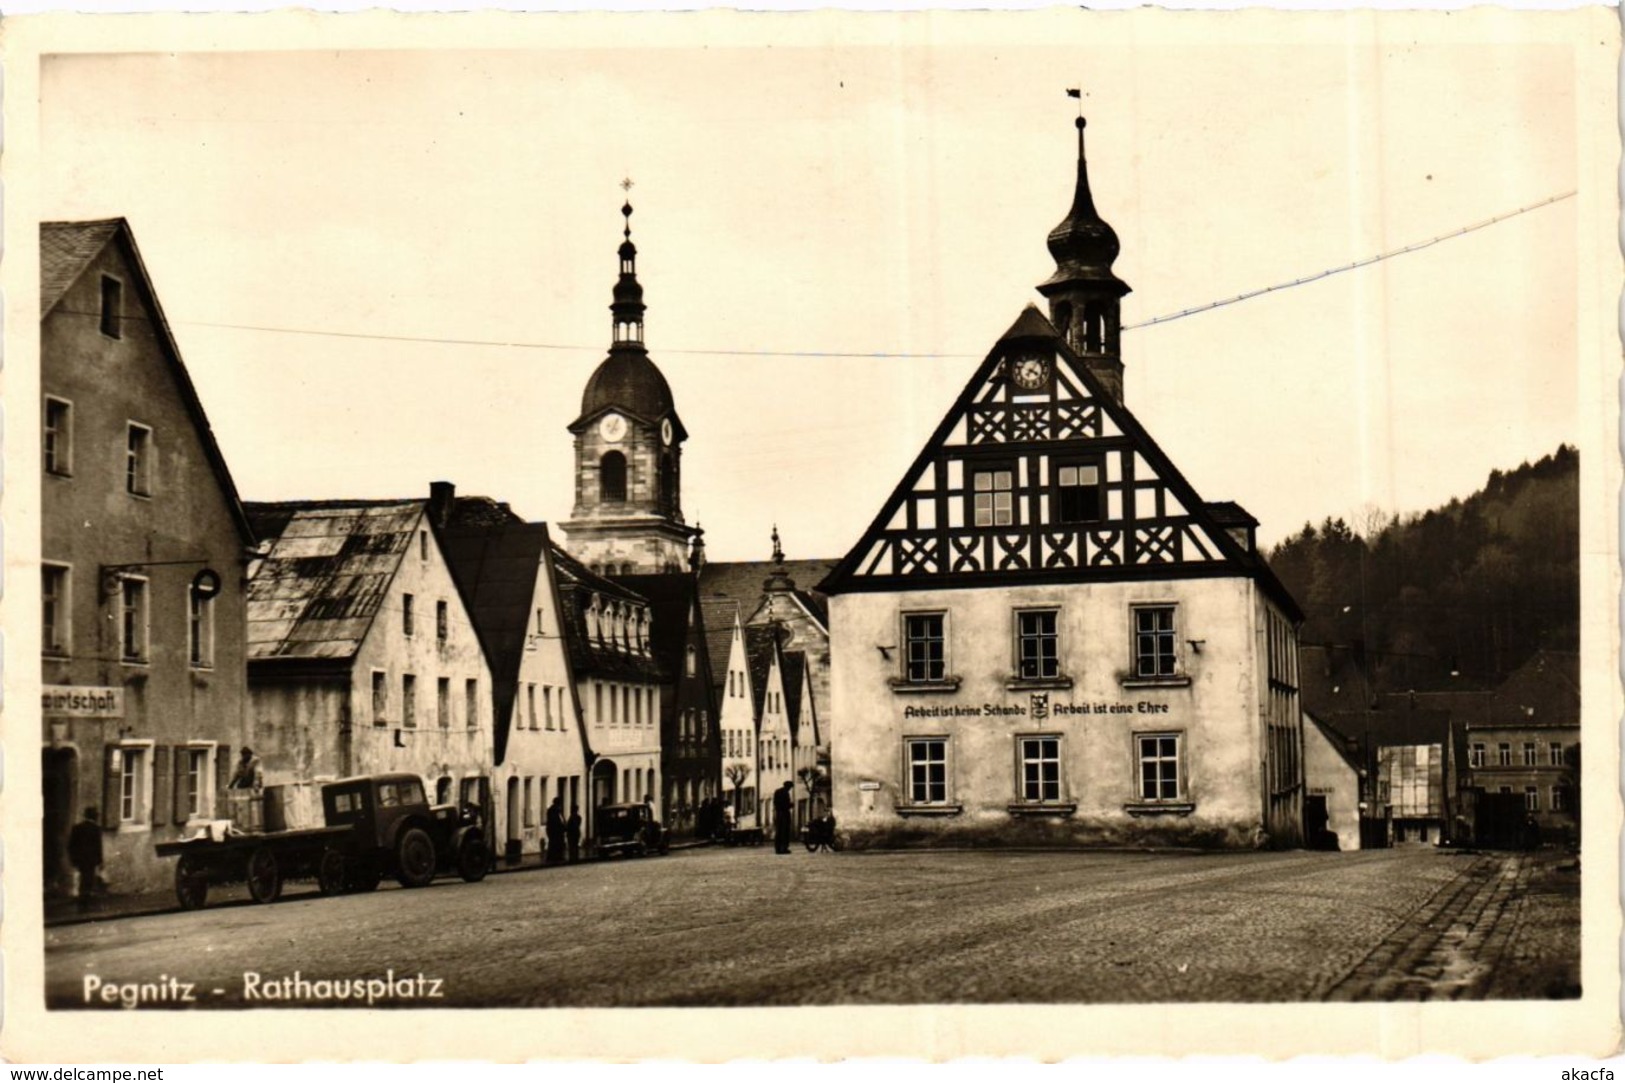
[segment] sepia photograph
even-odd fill
[[[66,1032],[94,1012],[181,1034],[243,1010],[333,1037],[344,1012],[421,1034],[377,1056],[478,1055],[433,1037],[506,1008],[551,1028],[640,1026],[652,1009],[871,1008],[1196,1011],[1190,1041],[1257,1005],[1349,1005],[1339,1049],[1381,1032],[1378,1008],[1502,1039],[1609,1049],[1618,1026],[1617,224],[1613,13],[703,13],[151,22],[117,35],[103,20],[23,22],[8,44],[8,147],[6,516],[8,960],[38,959],[37,982],[8,980],[8,1012]],[[1407,1050],[1457,1048],[1419,1024]]]

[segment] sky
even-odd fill
[[[1122,239],[1123,322],[1134,324],[1449,233],[1580,187],[1573,52],[1565,45],[1464,45],[1311,31],[1204,42],[1202,34],[1150,35],[1122,16],[1026,24],[1009,15],[997,34],[936,37],[929,20],[906,22],[892,41],[833,22],[790,43],[746,47],[624,26],[600,45],[533,48],[72,55],[41,65],[42,218],[127,217],[244,499],[425,496],[432,479],[507,501],[527,519],[566,520],[573,500],[571,421],[610,340],[609,304],[628,176],[650,352],[668,378],[685,428],[683,511],[704,526],[710,559],[767,559],[774,523],[790,558],[839,558],[854,544],[973,371],[1053,268],[1044,237],[1069,209],[1075,170],[1072,86],[1082,86],[1095,203]],[[1423,510],[1480,488],[1487,475],[1576,441],[1580,431],[1578,199],[1566,199],[1412,255],[1123,335],[1127,403],[1204,499],[1241,501],[1269,544],[1322,517]]]

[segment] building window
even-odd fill
[[[1059,738],[1052,736],[1018,738],[1021,769],[1021,798],[1027,802],[1056,802],[1061,799],[1060,776]]]
[[[120,656],[123,662],[145,662],[148,658],[148,584],[145,579],[125,575],[120,581]]]
[[[189,588],[189,659],[191,666],[199,668],[211,668],[214,663],[214,596],[205,596],[194,588]]]
[[[214,801],[215,745],[200,745],[177,748],[175,805],[176,820],[195,820],[210,816]]]
[[[66,476],[72,473],[72,406],[65,400],[47,396],[44,405],[43,428],[43,467],[47,473]]]
[[[940,613],[905,614],[904,625],[906,678],[910,683],[927,683],[942,682],[946,677],[945,656],[945,614]]]
[[[1017,612],[1017,638],[1018,672],[1021,679],[1052,679],[1059,676],[1058,655],[1057,610],[1031,610]]]
[[[1062,463],[1057,465],[1055,489],[1056,512],[1055,521],[1062,523],[1080,523],[1101,521],[1104,504],[1099,466],[1094,464]]]
[[[45,564],[42,569],[42,651],[46,654],[66,656],[71,651],[71,613],[70,570],[68,566]]]
[[[1176,654],[1175,607],[1170,605],[1137,607],[1133,609],[1135,636],[1135,676],[1139,678],[1172,677],[1177,673]]]
[[[696,675],[697,671],[697,653],[695,647],[691,645],[686,648],[686,675],[692,677]]]
[[[1561,742],[1549,742],[1548,747],[1548,762],[1549,766],[1563,766],[1563,752]]]
[[[1014,472],[1007,467],[973,471],[972,477],[972,518],[974,525],[979,527],[1012,525],[1014,519],[1013,482]]]
[[[536,687],[533,682],[526,685],[528,717],[528,728],[535,731],[538,727],[538,719],[536,705]]]
[[[416,677],[412,674],[404,674],[402,688],[403,695],[402,724],[403,728],[416,728]]]
[[[436,700],[437,720],[439,728],[448,729],[451,725],[450,679],[442,677],[437,680]]]
[[[1180,734],[1136,734],[1139,764],[1139,792],[1143,801],[1165,801],[1178,800],[1182,795],[1179,749]]]
[[[136,495],[151,495],[152,428],[130,421],[127,426],[126,491]]]
[[[419,553],[419,559],[426,562],[428,558],[428,532],[424,530],[418,531]]]
[[[387,714],[387,694],[386,675],[383,671],[374,670],[371,675],[372,679],[372,717],[374,726],[382,726],[386,724]]]
[[[479,722],[478,699],[478,683],[476,679],[468,679],[465,683],[465,697],[466,727],[471,728],[476,728]]]
[[[118,819],[120,824],[130,824],[146,821],[150,790],[149,785],[150,747],[119,746],[118,750],[121,761],[119,790]]]
[[[437,640],[443,643],[447,640],[449,632],[449,607],[447,601],[441,600],[436,602],[436,634]]]
[[[405,592],[402,596],[402,627],[404,636],[413,636],[415,628],[414,605],[415,600],[413,595]]]
[[[600,462],[600,495],[602,500],[608,502],[622,502],[626,500],[627,488],[627,465],[625,456],[620,451],[610,451],[603,455]]]
[[[1524,793],[1526,810],[1532,812],[1539,811],[1539,795],[1537,786],[1530,785],[1525,787]]]
[[[1502,767],[1508,767],[1512,765],[1511,756],[1511,747],[1510,743],[1498,743],[1498,765]]]
[[[908,762],[908,794],[912,804],[944,804],[947,800],[946,775],[947,769],[947,740],[943,738],[912,738],[904,741]]]
[[[1554,812],[1560,812],[1564,811],[1563,789],[1561,786],[1552,786],[1550,792],[1550,810]]]
[[[1470,766],[1476,768],[1481,768],[1486,766],[1486,745],[1483,743],[1473,743],[1470,748]]]
[[[1524,742],[1522,748],[1522,762],[1523,766],[1532,767],[1537,765],[1537,749],[1536,742]]]
[[[99,320],[100,330],[103,335],[115,339],[121,338],[122,288],[122,283],[117,279],[103,274],[100,281],[100,305]]]

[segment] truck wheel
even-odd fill
[[[322,852],[317,871],[317,882],[320,893],[325,896],[335,895],[344,891],[347,885],[347,872],[345,859],[338,850],[328,849]]]
[[[267,846],[261,845],[252,852],[248,860],[246,880],[251,897],[258,903],[272,903],[279,897],[282,886],[282,874],[274,854]]]
[[[186,910],[193,910],[201,908],[205,905],[208,888],[208,879],[201,859],[191,854],[181,856],[176,872],[176,894],[181,907]]]
[[[396,879],[404,887],[420,887],[428,885],[432,880],[435,872],[436,858],[434,843],[428,834],[420,828],[408,828],[399,838],[396,851]]]
[[[463,837],[457,853],[457,870],[462,879],[467,882],[478,882],[484,878],[488,870],[489,852],[480,834],[471,832]]]

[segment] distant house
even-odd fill
[[[1460,748],[1461,731],[1449,710],[1410,706],[1406,700],[1385,701],[1383,709],[1339,711],[1319,721],[1345,738],[1356,762],[1364,772],[1362,848],[1414,843],[1437,844],[1451,840],[1459,808]]]
[[[806,654],[800,651],[784,651],[784,686],[792,749],[791,764],[796,793],[796,812],[798,828],[828,811],[827,745],[823,743],[818,713],[819,707]]]
[[[1312,714],[1306,712],[1304,753],[1306,844],[1312,848],[1333,848],[1346,851],[1361,849],[1362,768],[1357,750],[1349,739]]]
[[[751,688],[756,735],[756,767],[760,798],[758,813],[762,829],[770,835],[775,828],[773,796],[786,782],[793,781],[793,745],[785,694],[786,664],[777,627],[765,625],[754,625],[745,628],[745,644],[751,679]]]
[[[756,827],[759,786],[756,753],[756,715],[743,627],[740,619],[738,603],[724,598],[713,598],[702,602],[718,711],[723,789],[720,794],[733,810],[738,827]]]
[[[266,782],[403,771],[421,775],[434,799],[480,801],[489,784],[493,755],[491,677],[484,652],[422,499],[380,501],[316,501],[249,504],[249,515],[269,548],[251,567],[248,594],[249,689],[252,743],[263,758]]]
[[[701,802],[721,794],[722,746],[709,655],[709,642],[699,598],[696,577],[690,571],[640,575],[617,575],[614,580],[648,600],[651,612],[651,644],[665,678],[660,694],[661,775],[663,779],[665,825],[673,831],[691,834]]]
[[[497,850],[512,857],[544,852],[547,806],[556,799],[564,819],[583,802],[586,772],[585,743],[563,632],[562,607],[553,566],[549,531],[546,523],[524,523],[516,515],[483,522],[478,508],[455,498],[450,485],[437,482],[431,508],[454,577],[490,665],[492,678],[494,814],[492,838]]]
[[[564,635],[585,728],[589,789],[583,813],[589,838],[594,830],[596,810],[606,805],[649,801],[657,818],[663,816],[661,774],[660,691],[664,678],[651,642],[651,615],[648,601],[633,591],[591,571],[556,545],[550,554],[558,583]]]
[[[1543,650],[1536,653],[1498,688],[1483,719],[1466,725],[1467,764],[1466,787],[1474,794],[1518,795],[1522,800],[1522,813],[1535,821],[1544,837],[1571,835],[1578,827],[1580,732],[1580,697],[1577,653]],[[1475,824],[1476,828],[1487,829],[1489,824]]]
[[[96,810],[103,830],[104,875],[113,892],[166,886],[174,870],[154,856],[154,843],[179,838],[220,814],[246,721],[244,570],[254,535],[126,221],[112,219],[40,225],[41,541],[42,756],[44,889],[49,894],[67,894],[75,885],[66,850],[69,832],[88,807]],[[26,479],[16,478],[12,499],[26,501]]]

